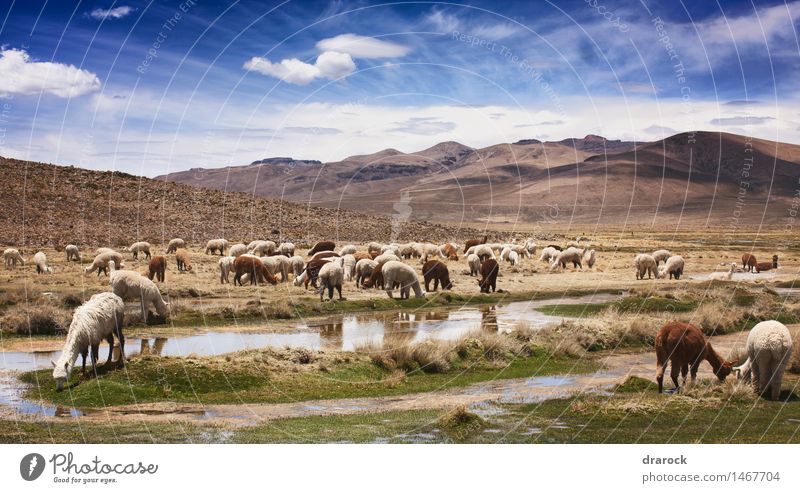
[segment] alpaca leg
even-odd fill
[[[86,361],[88,354],[88,348],[81,352],[82,360],[82,375],[85,375]]]
[[[701,361],[697,361],[691,365],[691,370],[690,374],[691,382],[693,382],[696,380],[696,376],[699,368],[700,362]]]
[[[688,363],[684,363],[681,367],[681,375],[684,385],[686,385],[687,381],[687,376],[689,372],[689,367]]]
[[[769,361],[767,361],[766,355],[761,354],[757,359],[756,364],[758,367],[759,378],[758,376],[758,392],[760,396],[764,396],[768,390],[769,384],[772,376],[771,373],[771,366]]]
[[[106,341],[108,342],[109,346],[109,351],[107,360],[105,364],[105,366],[106,366],[112,363],[113,356],[114,342],[114,333],[112,332],[107,336]]]
[[[761,372],[759,366],[757,358],[756,360],[752,361],[751,362],[750,370],[751,374],[751,383],[753,387],[754,392],[760,395],[759,386]]]
[[[681,367],[673,362],[671,366],[671,378],[677,390],[680,386],[679,385],[679,379],[678,379]]]
[[[666,363],[662,364],[657,362],[656,380],[658,384],[659,389],[659,393],[663,393],[663,379],[664,373],[666,369]]]
[[[125,366],[125,352],[124,335],[120,326],[117,330],[116,336],[118,340],[120,348],[120,354],[118,362],[118,366],[123,367]]]
[[[339,298],[339,300],[343,300],[342,293],[342,287],[341,285],[337,285],[336,288],[338,292]]]
[[[328,294],[329,300],[332,300],[333,298],[334,291],[334,287],[331,283],[328,287]]]
[[[99,343],[91,345],[91,358],[92,372],[95,378],[97,376],[97,362],[99,358]]]

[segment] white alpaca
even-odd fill
[[[157,286],[154,282],[137,272],[125,270],[116,270],[111,272],[109,280],[113,293],[123,299],[139,300],[142,311],[142,318],[145,323],[147,322],[148,309],[151,304],[155,307],[157,314],[162,317],[166,317],[168,313],[168,304],[165,303]]]
[[[36,273],[41,274],[52,273],[52,269],[47,265],[47,258],[44,252],[38,251],[33,257],[33,261],[36,267]]]
[[[62,390],[71,373],[78,355],[85,355],[90,347],[92,351],[92,367],[96,369],[97,346],[106,339],[113,348],[113,336],[118,338],[120,346],[120,364],[124,366],[124,337],[121,332],[124,318],[124,303],[122,299],[113,293],[105,292],[93,296],[84,304],[75,310],[64,347],[57,361],[53,363],[54,368],[53,375],[57,390]],[[111,362],[113,352],[110,347],[107,364]]]
[[[292,262],[290,258],[284,255],[274,255],[269,258],[273,259],[276,265],[276,272],[281,272],[281,282],[288,282],[288,274],[293,270],[293,266]]]
[[[401,293],[401,299],[409,297],[409,292],[412,288],[417,298],[424,297],[416,272],[413,268],[400,261],[389,261],[382,266],[381,272],[383,276],[385,289],[389,297],[393,299],[393,286],[399,285]]]
[[[4,250],[2,255],[7,269],[16,269],[17,262],[24,266],[25,262],[18,250],[13,248],[8,248]]]
[[[378,264],[375,260],[366,259],[362,259],[356,263],[355,272],[355,279],[357,287],[360,286],[363,280],[371,276],[373,271]]]
[[[519,264],[520,260],[520,256],[517,252],[512,250],[508,255],[507,261],[513,266],[515,266]]]
[[[179,238],[175,238],[168,241],[168,246],[166,252],[168,254],[175,253],[178,249],[182,248],[186,248],[186,243],[183,239]]]
[[[114,250],[114,249],[106,247],[100,247],[95,250],[95,256],[100,255],[106,253],[119,253]]]
[[[488,257],[494,259],[496,258],[492,247],[488,244],[481,245],[477,245],[473,253],[479,257],[483,263]]]
[[[323,301],[323,295],[326,288],[328,291],[329,300],[333,300],[333,295],[334,289],[338,291],[339,299],[342,300],[342,286],[344,278],[344,272],[339,261],[333,261],[323,265],[318,274],[320,301]]]
[[[237,257],[244,254],[248,252],[247,246],[241,243],[233,245],[229,248],[228,256]]]
[[[133,243],[129,248],[127,249],[133,253],[133,258],[138,259],[139,253],[144,253],[147,259],[151,258],[151,254],[150,250],[151,246],[148,242],[144,241],[141,241]]]
[[[467,262],[470,269],[470,276],[476,276],[479,274],[482,262],[478,256],[473,253],[467,256]]]
[[[714,272],[708,275],[708,280],[715,280],[728,281],[732,279],[732,276],[735,271],[738,265],[734,262],[731,263],[729,271],[725,272]]]
[[[657,265],[655,260],[652,255],[646,254],[638,254],[634,260],[634,264],[636,271],[636,279],[640,280],[644,279],[644,275],[647,274],[649,279],[653,276],[658,278]]]
[[[224,255],[229,243],[226,239],[213,239],[208,241],[205,250],[205,254],[213,254],[218,251],[220,256]]]
[[[90,266],[83,270],[87,274],[97,271],[97,275],[99,276],[101,272],[108,274],[109,267],[113,264],[113,268],[122,268],[123,266],[121,254],[112,250],[112,251],[101,253],[96,256]]]
[[[400,258],[396,255],[389,253],[385,253],[378,256],[374,259],[378,264],[383,263],[391,261],[400,261]]]
[[[384,252],[383,251],[384,245],[380,243],[372,241],[367,244],[367,252],[371,254],[375,253],[379,254]]]
[[[559,267],[566,268],[568,263],[572,263],[574,267],[582,268],[582,261],[584,250],[576,247],[569,247],[557,255],[551,264],[551,269]]]
[[[661,262],[665,262],[671,255],[671,254],[668,250],[664,249],[660,249],[653,252],[652,256],[656,262],[656,267]]]
[[[549,262],[557,258],[561,251],[552,246],[546,246],[541,252],[540,261]]]
[[[679,280],[684,270],[685,263],[683,258],[678,255],[673,255],[667,259],[663,266],[660,267],[658,271],[658,277],[663,278],[669,274],[669,279],[676,278],[674,279]]]
[[[277,250],[280,253],[285,256],[290,257],[294,256],[295,250],[295,245],[289,242],[285,242],[278,245]]]
[[[342,261],[341,265],[343,270],[344,278],[345,282],[350,281],[354,278],[356,266],[357,262],[355,256],[351,254],[346,254],[341,257]]]
[[[785,325],[775,320],[761,322],[754,326],[747,338],[746,347],[748,358],[742,366],[734,368],[740,378],[748,378],[751,372],[754,388],[759,395],[769,395],[772,400],[779,400],[784,369],[791,357],[793,345],[792,339],[789,331]]]
[[[436,245],[429,243],[423,243],[418,245],[422,253],[421,260],[421,264],[423,264],[432,258],[439,256],[442,258],[446,258],[442,253],[438,245]]]
[[[583,256],[583,263],[587,265],[590,268],[592,268],[596,262],[596,251],[593,249],[586,251],[585,252]]]
[[[537,247],[536,243],[532,238],[528,238],[524,244],[525,254],[524,254],[527,258],[531,258],[535,255]]]
[[[339,253],[339,255],[343,257],[344,256],[348,254],[354,254],[358,251],[357,250],[356,246],[352,245],[347,245],[343,247],[342,247]]]
[[[220,273],[220,283],[229,283],[229,277],[230,273],[233,269],[233,263],[236,257],[232,256],[226,256],[220,258],[218,262]]]
[[[291,263],[294,276],[296,279],[304,271],[305,267],[305,262],[302,256],[295,255],[290,258]]]
[[[70,244],[65,247],[65,251],[67,258],[67,262],[72,261],[81,262],[81,257],[80,252],[77,246],[72,244]]]
[[[275,242],[267,240],[263,240],[261,241],[257,241],[249,252],[258,257],[268,256],[276,252],[277,246]]]

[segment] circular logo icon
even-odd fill
[[[39,478],[43,472],[45,467],[45,460],[43,456],[37,453],[30,453],[23,457],[20,463],[20,473],[23,479],[27,481],[33,481]]]

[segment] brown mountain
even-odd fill
[[[226,237],[233,242],[263,238],[309,243],[322,239],[350,241],[429,239],[434,241],[476,236],[480,231],[454,228],[411,220],[403,215],[392,217],[349,210],[337,210],[257,197],[244,193],[204,189],[166,181],[149,179],[118,172],[101,172],[72,167],[0,158],[0,175],[4,178],[0,191],[0,203],[5,211],[0,219],[0,244],[19,246],[52,246],[60,248],[69,243],[88,246],[108,245],[121,246],[140,240],[162,243],[174,237],[181,237],[193,244],[203,244],[210,238]]]
[[[674,227],[676,222],[737,228],[737,224],[784,223],[800,176],[800,146],[717,132],[682,133],[657,142],[639,143],[611,140],[595,136],[544,143],[533,139],[475,149],[448,141],[414,154],[390,149],[367,155],[354,156],[338,162],[307,166],[276,164],[215,169],[198,169],[170,174],[159,179],[220,189],[245,191],[257,195],[319,205],[394,214],[410,214],[411,218],[449,222],[543,222],[620,224],[624,223],[651,224],[662,219]]]

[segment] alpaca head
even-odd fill
[[[772,259],[773,263],[773,268],[778,268],[778,257],[777,255],[773,255]]]
[[[715,372],[715,374],[722,383],[725,380],[727,376],[731,374],[733,371],[732,363],[727,361],[723,361],[720,367]]]
[[[72,369],[72,365],[69,361],[65,361],[62,366],[62,363],[57,364],[57,363],[50,361],[54,368],[53,373],[53,377],[55,381],[57,391],[63,391],[64,386],[68,379]]]

